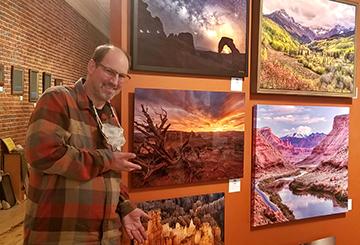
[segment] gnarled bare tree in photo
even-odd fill
[[[188,137],[178,148],[174,149],[175,148],[166,149],[165,145],[166,141],[166,134],[171,124],[168,122],[167,113],[162,107],[160,112],[153,111],[160,121],[156,123],[149,113],[149,108],[141,104],[141,109],[143,116],[142,120],[135,121],[134,124],[135,129],[142,133],[142,141],[135,151],[137,158],[133,161],[142,166],[142,172],[144,176],[144,181],[147,181],[157,170],[183,166],[184,170],[188,172],[188,181],[191,182],[194,175],[198,174],[200,170],[195,166],[199,166],[194,161],[190,161],[186,156],[190,153],[195,153],[194,149],[188,144],[194,132],[191,132]],[[199,158],[198,154],[195,155]]]

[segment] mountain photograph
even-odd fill
[[[349,107],[297,106],[271,105],[257,105],[254,109],[253,163],[252,220],[252,226],[259,226],[345,212],[347,211],[348,191],[348,159],[349,137]]]
[[[135,89],[133,146],[132,150],[137,156],[133,161],[142,166],[142,170],[131,172],[130,177],[130,187],[135,188],[141,188],[178,185],[224,180],[234,178],[239,178],[243,176],[244,134],[245,106],[245,94],[237,92],[219,92],[154,89]]]
[[[258,79],[257,86],[258,92],[271,93],[310,94],[314,95],[327,96],[352,97],[355,92],[354,84],[355,78],[355,18],[356,6],[336,1],[320,0],[311,1],[311,8],[308,7],[309,3],[303,0],[282,1],[278,0],[263,1],[261,20]],[[336,13],[344,13],[339,15]]]
[[[133,0],[133,7],[134,11],[132,44],[133,70],[157,71],[164,72],[227,77],[244,77],[247,73],[247,36],[248,8],[246,0],[225,0],[221,1],[213,0]]]

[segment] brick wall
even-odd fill
[[[38,92],[42,93],[42,73],[46,72],[52,74],[52,86],[54,86],[54,78],[63,79],[64,84],[71,84],[86,73],[87,62],[95,47],[99,44],[106,43],[108,39],[75,11],[63,0],[0,0],[0,65],[4,65],[5,73],[4,86],[6,92],[0,92],[0,138],[12,137],[16,144],[24,145],[28,121],[35,104],[29,101],[29,69],[39,71]],[[24,83],[23,100],[20,101],[20,95],[11,95],[11,68],[14,65],[24,70]]]

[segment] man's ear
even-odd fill
[[[96,62],[92,59],[90,59],[88,63],[87,70],[88,70],[88,74],[92,74],[96,68]]]

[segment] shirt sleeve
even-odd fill
[[[129,201],[129,197],[127,187],[121,183],[120,186],[120,195],[119,200],[116,211],[122,219],[124,217],[136,208],[136,206],[132,203]]]
[[[130,200],[123,200],[121,197],[118,204],[116,211],[119,215],[121,219],[124,217],[136,208],[131,202]]]
[[[71,106],[68,105],[70,95],[67,95],[67,91],[64,87],[63,90],[52,90],[47,92],[41,96],[33,113],[30,120],[26,138],[25,149],[25,155],[30,165],[37,170],[49,174],[57,174],[70,179],[81,181],[85,181],[95,177],[109,170],[110,163],[112,156],[111,150],[107,149],[79,149],[66,143],[68,138],[72,136],[68,129],[71,120],[69,112]]]

